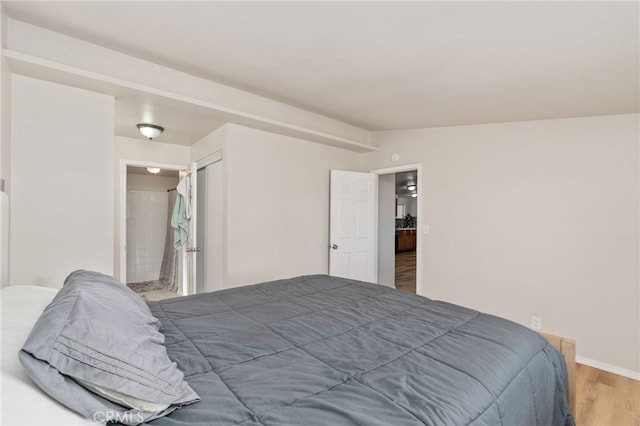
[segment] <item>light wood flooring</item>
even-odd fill
[[[409,252],[399,253],[395,255],[395,288],[416,294],[416,251]]]
[[[577,363],[576,372],[576,390],[577,404],[575,416],[577,426],[640,426],[640,381],[635,380],[583,365]]]

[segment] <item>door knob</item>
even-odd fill
[[[338,249],[338,245],[336,244],[332,244],[331,247],[331,249],[336,250]]]

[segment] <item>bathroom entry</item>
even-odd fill
[[[169,170],[152,167],[140,167],[127,165],[126,208],[126,284],[133,290],[146,300],[157,300],[177,296],[176,292],[170,290],[174,281],[177,259],[173,243],[173,233],[170,223],[176,196],[176,187],[179,181],[179,170]]]

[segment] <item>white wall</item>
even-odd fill
[[[378,283],[392,287],[395,287],[395,218],[396,214],[395,181],[395,174],[391,173],[389,174],[379,175],[378,180]]]
[[[0,136],[2,140],[0,147],[0,178],[5,179],[5,192],[10,193],[11,186],[10,183],[11,172],[10,149],[11,145],[10,141],[11,135],[11,74],[5,59],[2,58],[0,73],[0,93],[1,97],[0,106]]]
[[[173,144],[169,144],[152,141],[116,136],[115,139],[115,148],[114,152],[115,158],[115,166],[120,172],[120,160],[125,160],[140,161],[151,164],[157,163],[180,164],[188,165],[190,161],[190,154],[191,150],[189,146]]]
[[[16,75],[12,75],[11,204],[10,280],[13,285],[40,285],[61,288],[64,279],[70,272],[78,268],[91,269],[109,274],[113,274],[113,228],[114,224],[113,205],[113,135],[114,101],[113,97]]]
[[[236,125],[227,125],[228,139],[223,159],[226,171],[227,199],[227,282],[230,287],[285,277],[328,272],[329,169],[360,170],[360,158],[357,153]]]
[[[509,318],[526,325],[530,324],[532,314],[542,317],[544,331],[576,339],[578,354],[584,362],[595,362],[640,377],[639,184],[639,114],[383,132],[376,134],[379,152],[364,155],[366,170],[399,165],[389,161],[391,153],[398,152],[405,163],[424,163],[424,173],[420,185],[424,223],[430,225],[430,234],[425,236],[423,255],[425,295]]]
[[[224,125],[213,132],[192,144],[190,154],[192,162],[196,162],[216,152],[221,151],[226,146],[227,138],[227,125]]]
[[[1,140],[0,147],[0,178],[4,179],[6,184],[6,192],[10,192],[10,135],[11,113],[11,74],[6,59],[2,56],[0,66],[0,136]],[[8,18],[3,8],[0,5],[0,33],[1,41],[0,45],[4,48],[6,46]]]
[[[405,206],[405,217],[407,213],[411,214],[413,217],[417,217],[417,205],[416,198],[408,197],[398,197],[397,201],[399,205],[401,204]]]
[[[290,137],[233,124],[226,124],[192,146],[192,160],[200,159],[214,152],[222,152],[222,219],[223,223],[222,236],[223,251],[222,268],[224,287],[231,287],[291,276],[328,272],[329,170],[361,170],[360,154]]]
[[[144,174],[128,173],[127,178],[127,190],[134,190],[157,191],[166,191],[176,188],[179,182],[178,177],[155,175],[157,174]]]
[[[10,139],[11,105],[11,74],[6,60],[3,56],[0,60],[0,178],[4,183],[4,189],[5,194],[0,194],[0,288],[9,285],[9,209],[8,205],[9,201],[10,185]],[[0,46],[4,48],[6,44],[8,18],[3,8],[0,4]]]
[[[191,156],[194,161],[216,152],[222,152],[222,167],[220,173],[223,211],[218,213],[222,221],[222,278],[224,287],[231,287],[291,276],[328,272],[329,171],[333,169],[360,170],[360,155],[353,152],[234,124],[226,124],[193,145]]]

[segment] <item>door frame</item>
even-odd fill
[[[181,165],[153,162],[148,161],[130,160],[122,159],[120,162],[120,195],[119,230],[119,280],[126,285],[127,265],[126,249],[127,233],[127,222],[126,218],[127,204],[127,170],[129,166],[136,167],[158,167],[162,169],[179,171],[187,169],[190,165]]]
[[[423,248],[423,234],[425,229],[423,227],[423,219],[422,204],[421,200],[422,196],[422,163],[417,163],[411,164],[372,170],[369,172],[378,175],[384,175],[410,171],[416,171],[417,175],[417,193],[416,202],[417,206],[416,243],[416,294],[424,296],[425,289],[422,282],[423,272],[422,252]]]

